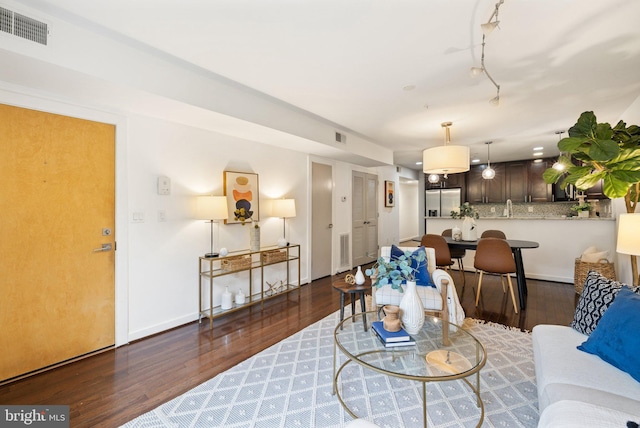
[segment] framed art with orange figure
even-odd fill
[[[385,207],[394,207],[395,205],[395,201],[396,197],[395,192],[395,182],[393,181],[385,181],[384,191],[385,191],[384,197],[385,203]]]
[[[258,174],[229,171],[224,171],[224,193],[227,198],[229,213],[228,218],[225,222],[228,224],[238,223],[243,224],[247,222],[259,221],[259,189]]]

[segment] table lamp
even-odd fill
[[[228,218],[227,196],[199,196],[197,202],[197,218],[207,220],[211,225],[211,243],[210,252],[205,254],[204,257],[207,258],[218,257],[218,253],[214,251],[214,235],[213,226],[215,222],[218,229],[219,220],[224,220]],[[219,234],[217,229],[216,232],[216,238],[219,239]],[[218,247],[218,243],[216,240],[216,248]]]
[[[618,226],[617,247],[616,251],[623,254],[627,254],[634,256],[640,255],[640,214],[634,213],[628,213],[626,214],[620,214]],[[636,262],[632,256],[632,274],[633,285],[638,285],[638,270]]]
[[[283,237],[278,240],[278,247],[284,247],[288,245],[288,242],[286,238],[286,219],[296,217],[295,199],[277,199],[272,201],[272,217],[279,217],[283,218]]]

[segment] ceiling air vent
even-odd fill
[[[45,23],[12,11],[5,8],[0,7],[0,31],[14,35],[18,37],[38,43],[47,46],[48,25]]]
[[[338,132],[335,132],[335,140],[336,142],[346,144],[346,135],[342,134]]]

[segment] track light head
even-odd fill
[[[481,24],[481,28],[484,35],[487,36],[492,33],[495,28],[499,26],[499,21],[492,21],[494,22],[490,22],[483,24]]]
[[[473,67],[470,69],[470,73],[471,77],[476,77],[484,73],[484,68],[480,67]]]

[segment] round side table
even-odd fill
[[[355,315],[355,302],[356,296],[360,298],[364,329],[366,332],[367,328],[366,315],[365,292],[371,291],[371,285],[367,283],[368,281],[361,285],[350,284],[343,280],[345,279],[341,279],[336,281],[332,284],[333,288],[340,292],[340,321],[344,321],[344,313],[345,295],[349,293],[351,303],[352,315]]]

